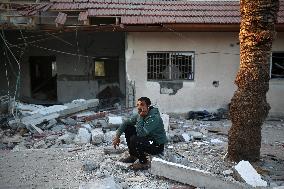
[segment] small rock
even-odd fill
[[[97,128],[95,130],[94,128],[91,132],[91,139],[92,137],[91,142],[93,144],[99,144],[103,142],[104,138],[104,134],[102,130],[103,129]]]
[[[73,140],[75,136],[74,135],[74,134],[68,132],[63,135],[57,138],[57,144],[59,142],[63,144],[69,144],[73,143]]]
[[[41,140],[37,142],[33,145],[33,148],[39,149],[40,148],[46,148],[46,144],[44,140]]]
[[[90,161],[87,161],[83,163],[82,170],[89,172],[94,170],[98,168],[99,166],[99,165],[95,163]]]
[[[199,140],[197,139],[202,139],[203,138],[203,134],[200,132],[193,131],[189,131],[188,134],[192,136],[193,138]]]
[[[231,170],[225,170],[224,172],[223,170],[223,175],[226,176],[232,175],[233,173],[233,171]]]
[[[81,127],[86,128],[90,133],[92,129],[92,128],[90,124],[81,124]]]
[[[86,128],[79,128],[78,134],[75,137],[74,142],[77,144],[83,144],[90,143],[91,139],[91,132],[90,134]]]

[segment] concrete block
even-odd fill
[[[183,133],[182,136],[185,142],[189,142],[191,139],[191,138],[187,133]]]
[[[74,142],[77,144],[85,144],[90,143],[91,137],[91,133],[89,133],[89,131],[85,128],[80,128],[77,135],[75,137]]]
[[[241,180],[246,182],[248,184],[254,187],[261,186],[267,187],[267,182],[261,179],[261,177],[249,162],[247,161],[241,160],[234,168],[234,169],[236,173],[238,178],[241,178]]]
[[[102,130],[103,129],[99,129],[100,128],[96,129],[93,129],[91,132],[92,140],[91,138],[91,143],[94,144],[99,144],[103,142],[104,138],[104,134]]]
[[[163,119],[164,128],[167,134],[169,133],[169,115],[164,113],[161,114],[162,121]]]
[[[108,123],[111,124],[115,125],[119,125],[123,123],[122,117],[120,116],[109,116],[108,119]]]
[[[33,133],[37,133],[41,134],[44,132],[42,130],[34,125],[30,124],[27,124],[26,127],[29,131]]]
[[[85,110],[89,108],[98,106],[100,100],[96,99],[89,99],[91,100],[81,101],[76,101],[72,103],[68,103],[63,105],[56,105],[45,108],[43,108],[39,110],[32,115],[24,117],[21,119],[21,123],[25,125],[27,127],[32,128],[28,125],[32,125],[32,127],[43,122],[43,121],[47,121],[58,118],[59,117],[64,116],[78,112]],[[13,122],[9,122],[10,125],[14,124]]]
[[[159,158],[154,158],[152,159],[151,166],[151,172],[152,174],[165,177],[169,179],[177,181],[182,183],[191,185],[197,187],[209,189],[244,189],[251,188],[250,186],[243,183],[226,181],[224,178],[213,175],[211,173],[204,171],[188,167],[183,165],[177,164],[163,160]]]
[[[45,121],[47,121],[58,118],[59,116],[59,114],[57,113],[52,113],[52,114],[44,116],[44,115],[37,116],[31,115],[33,116],[24,117],[21,121],[23,124],[28,125],[36,125],[41,123]]]
[[[63,105],[67,106],[67,109],[60,111],[60,116],[63,116],[71,114],[85,110],[89,108],[91,108],[95,107],[99,105],[99,100],[97,99],[88,99],[90,100],[78,101],[74,101],[71,103],[67,103]]]

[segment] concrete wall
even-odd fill
[[[88,32],[78,32],[76,41],[76,32],[51,33],[52,35],[41,32],[30,31],[22,33],[26,37],[28,42],[39,40],[39,41],[28,44],[21,61],[21,85],[20,96],[31,97],[29,57],[32,56],[56,56],[56,60],[58,76],[57,83],[57,93],[59,102],[67,102],[74,99],[83,98],[87,99],[92,98],[96,98],[96,95],[108,85],[119,85],[122,93],[125,94],[125,62],[124,57],[125,53],[124,46],[125,44],[124,33],[110,33]],[[94,58],[102,56],[117,56],[119,59],[119,81],[115,83],[102,83],[94,79],[92,72],[94,65]],[[11,31],[6,33],[7,37],[10,43],[15,44],[23,43],[23,40],[15,40],[21,38],[20,31]],[[3,87],[6,83],[2,79]],[[84,56],[77,56],[78,53]],[[15,53],[16,53],[16,49],[12,49]],[[41,36],[39,37],[31,37],[33,36]]]
[[[224,32],[198,32],[166,33],[137,33],[127,33],[126,58],[126,65],[127,77],[129,81],[135,81],[136,87],[136,98],[143,96],[149,96],[152,100],[153,104],[157,104],[162,112],[170,112],[183,113],[192,110],[205,110],[213,111],[221,107],[225,107],[230,101],[236,88],[234,82],[239,66],[240,61],[239,56],[238,33]],[[195,76],[194,81],[171,82],[182,86],[175,95],[165,94],[160,94],[161,86],[160,82],[147,81],[147,51],[194,51],[195,55],[194,66]],[[268,100],[272,108],[271,113],[276,114],[284,111],[282,96],[284,88],[284,81],[271,82],[270,90],[268,94]],[[284,38],[283,34],[279,34],[272,50],[284,50]],[[213,81],[219,81],[219,87],[212,86]]]
[[[284,92],[284,79],[271,79],[269,83],[269,90],[267,94],[267,99],[271,107],[270,114],[272,115],[279,116],[283,116],[284,114],[284,100],[283,96]],[[278,32],[276,36],[276,40],[273,42],[273,46],[272,50],[275,51],[280,51],[284,52],[284,33],[282,32],[283,33]]]

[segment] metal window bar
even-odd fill
[[[147,79],[150,80],[193,80],[193,53],[175,52],[149,52],[151,53],[147,53]]]

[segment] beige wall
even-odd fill
[[[156,103],[162,112],[176,112],[183,113],[192,110],[205,110],[213,111],[221,107],[225,107],[230,101],[236,88],[234,84],[234,80],[239,67],[239,56],[238,33],[224,32],[203,32],[163,33],[138,33],[128,33],[126,43],[126,65],[127,79],[130,81],[135,81],[136,89],[136,98],[143,96],[147,96],[151,98],[154,104]],[[195,76],[194,81],[182,81],[182,87],[175,95],[163,94],[160,93],[160,86],[159,82],[153,82],[147,81],[147,51],[194,51],[195,55]],[[271,112],[275,113],[280,112],[284,112],[283,99],[282,104],[277,102],[280,100],[284,89],[284,82],[278,81],[276,85],[272,82],[268,96],[268,100],[272,107]],[[277,43],[275,43],[274,49],[284,49],[283,36],[278,35]],[[219,86],[215,88],[212,84],[213,81],[219,81]],[[219,52],[217,53],[209,53],[211,52]]]

